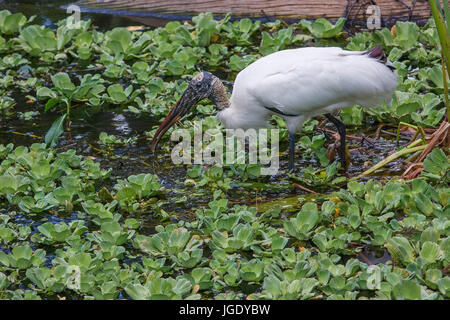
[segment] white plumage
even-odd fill
[[[230,101],[230,107],[219,112],[218,116],[227,128],[255,128],[267,126],[267,121],[274,112],[265,107],[274,107],[283,113],[297,115],[296,117],[279,115],[286,120],[288,128],[291,133],[296,132],[300,127],[303,121],[314,116],[358,104],[364,107],[376,107],[384,100],[390,102],[397,85],[397,72],[388,67],[393,65],[387,61],[387,65],[359,51],[346,51],[336,47],[324,48],[315,48],[311,47],[279,51],[264,57],[251,64],[237,75]]]

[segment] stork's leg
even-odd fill
[[[346,153],[346,129],[345,124],[335,117],[329,113],[323,115],[338,128],[337,129],[340,136],[340,145],[338,151],[340,159],[342,166],[342,168],[347,168]]]
[[[296,134],[294,133],[289,133],[289,162],[288,169],[289,171],[293,171],[294,167],[294,158],[295,140]]]

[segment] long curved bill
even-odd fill
[[[153,153],[157,145],[164,134],[168,130],[191,109],[191,107],[195,105],[199,100],[195,93],[194,93],[188,88],[177,102],[169,112],[168,114],[157,130],[154,136],[151,145],[151,149]]]

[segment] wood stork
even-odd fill
[[[336,110],[357,105],[365,107],[376,107],[383,101],[390,102],[397,85],[397,73],[394,66],[387,60],[380,45],[368,51],[347,51],[337,47],[318,48],[312,47],[284,50],[263,57],[248,66],[237,75],[230,100],[228,100],[225,88],[221,81],[211,73],[204,71],[196,75],[190,82],[187,88],[155,133],[151,146],[153,151],[165,132],[202,99],[208,98],[215,104],[219,118],[226,128],[241,129],[268,127],[268,121],[274,113],[285,119],[289,133],[289,171],[294,168],[294,159],[295,134],[305,120],[323,113],[337,128],[340,138],[339,155],[344,167],[346,166],[345,139],[345,125],[330,113]]]

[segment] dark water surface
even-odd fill
[[[62,8],[72,4],[76,4],[76,1],[60,0],[17,0],[13,1],[9,0],[0,0],[0,10],[6,9],[14,13],[20,12],[29,17],[35,15],[35,23],[44,25],[48,27],[54,27],[56,22],[72,14],[67,12]],[[116,27],[123,27],[142,24],[128,18],[114,15],[88,12],[81,12],[81,20],[86,20],[91,19],[94,25],[99,27],[100,30],[107,30]]]

